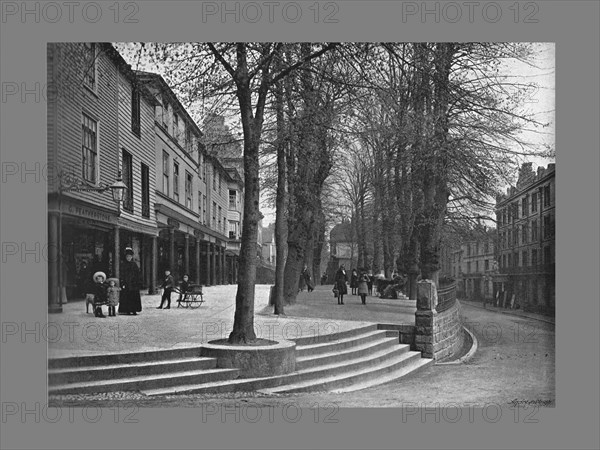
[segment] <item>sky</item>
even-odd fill
[[[525,100],[523,105],[524,111],[534,114],[536,119],[541,122],[550,124],[547,128],[525,131],[521,136],[524,141],[531,142],[538,148],[545,146],[555,148],[555,43],[533,43],[535,53],[530,64],[518,61],[504,61],[500,70],[510,76],[509,80],[532,85],[531,93]],[[115,45],[127,62],[136,70],[145,70],[163,74],[164,70],[147,60],[133,59],[133,53],[127,50],[132,47],[128,44],[120,43]],[[275,211],[261,204],[261,210],[265,217],[263,221],[264,226],[275,221]],[[533,162],[533,168],[534,172],[537,166],[545,166],[556,161],[554,159],[536,158],[529,158],[528,161]],[[231,129],[235,133],[236,129]]]

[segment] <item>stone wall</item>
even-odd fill
[[[415,333],[414,344],[417,351],[421,351],[423,357],[433,359],[437,361],[442,361],[454,355],[462,346],[464,337],[460,316],[460,304],[457,302],[442,312],[436,311],[437,301],[437,290],[435,284],[429,280],[425,280],[418,283],[417,310],[415,314]]]

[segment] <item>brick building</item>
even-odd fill
[[[549,164],[547,168],[538,167],[536,173],[532,169],[532,163],[524,163],[520,169],[517,184],[508,188],[506,194],[498,196],[496,201],[497,233],[498,246],[497,257],[500,272],[494,279],[494,291],[509,302],[526,310],[553,314],[555,310],[555,164]]]

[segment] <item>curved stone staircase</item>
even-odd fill
[[[392,330],[380,330],[376,323],[332,334],[300,338],[296,339],[296,366],[294,372],[276,376],[256,378],[241,378],[239,369],[217,368],[217,358],[200,357],[202,346],[144,352],[50,359],[48,373],[49,395],[92,393],[119,391],[139,391],[148,396],[239,391],[258,391],[271,394],[314,391],[346,392],[362,389],[394,380],[432,364],[434,360],[422,358],[420,352],[410,351],[409,345],[399,343],[399,332]]]

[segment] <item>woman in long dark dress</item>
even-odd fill
[[[142,308],[140,292],[141,286],[141,277],[140,270],[136,263],[133,260],[133,251],[129,246],[125,251],[125,256],[126,260],[123,264],[121,270],[121,289],[119,307],[119,313],[137,315],[137,312],[141,312]]]
[[[335,278],[335,286],[338,291],[338,304],[344,304],[343,297],[347,292],[347,287],[346,283],[348,278],[345,269],[342,264],[336,273]]]

